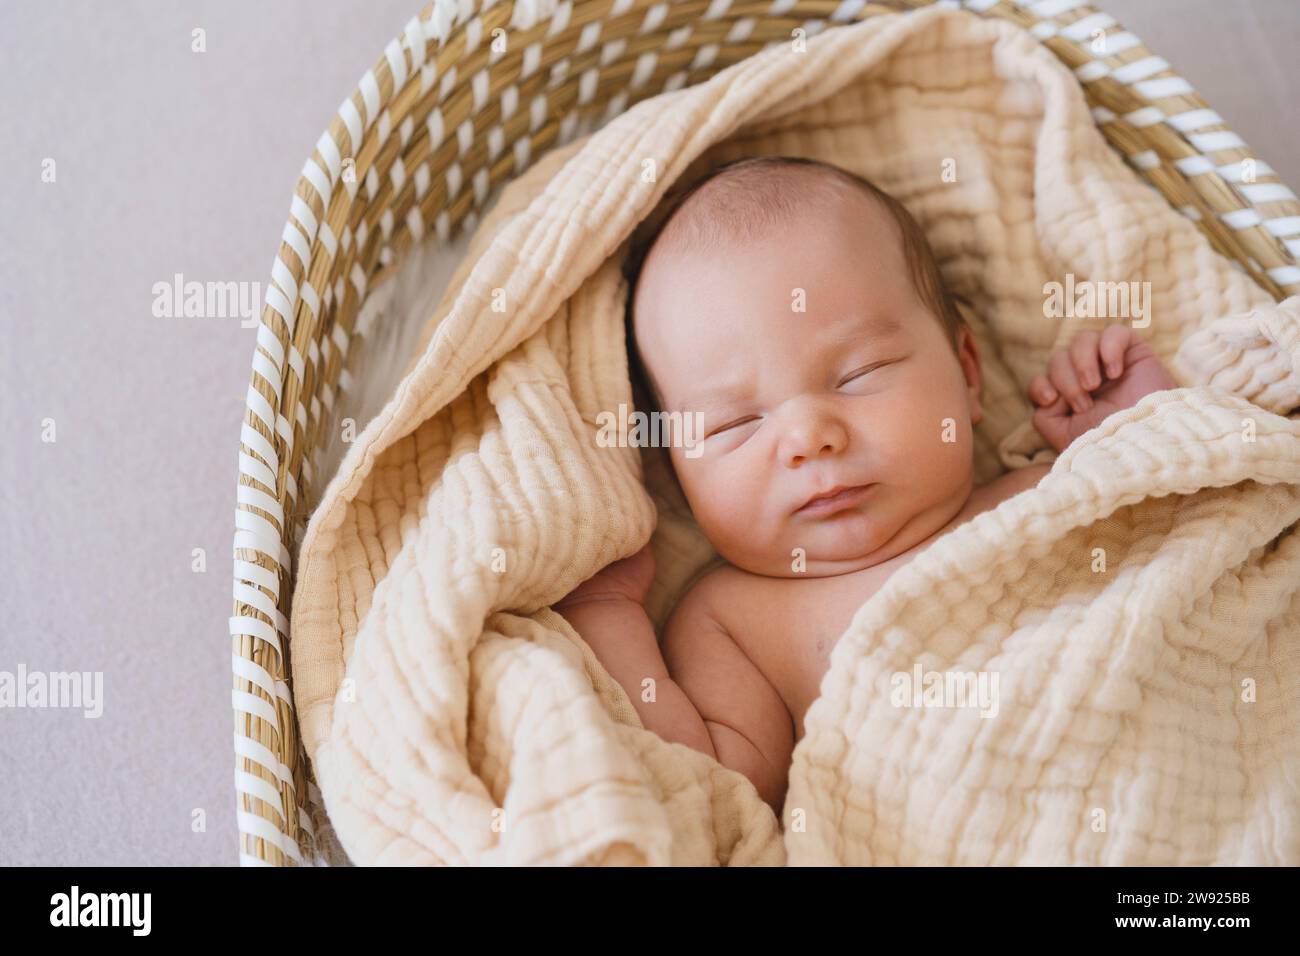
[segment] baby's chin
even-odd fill
[[[899,501],[874,501],[818,518],[789,517],[768,546],[755,548],[756,528],[736,529],[731,539],[737,546],[719,550],[727,561],[740,569],[764,576],[789,578],[833,576],[863,570],[884,564],[922,544],[950,522],[960,512],[963,502],[958,494],[937,502]]]
[[[765,576],[790,578],[831,576],[866,569],[889,560],[905,549],[905,544],[897,539],[902,527],[896,520],[887,522],[878,514],[854,509],[810,521],[798,519],[779,536],[780,542],[762,550],[747,548],[720,548],[720,553],[728,562],[742,570]],[[746,538],[738,534],[735,540],[752,545],[754,536]]]

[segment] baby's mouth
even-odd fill
[[[848,509],[856,504],[875,487],[875,482],[862,485],[849,487],[831,494],[815,497],[807,502],[794,513],[798,515],[813,517],[822,517]]]

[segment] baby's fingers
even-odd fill
[[[1040,374],[1031,379],[1027,390],[1030,398],[1036,405],[1043,406],[1054,402],[1058,397],[1057,391],[1051,384],[1046,375]]]
[[[1101,374],[1098,362],[1098,344],[1101,336],[1096,331],[1085,331],[1077,334],[1069,346],[1069,353],[1078,381],[1083,388],[1090,391],[1099,388],[1101,384]]]
[[[1098,348],[1106,369],[1107,376],[1111,379],[1118,379],[1124,371],[1124,355],[1134,336],[1131,327],[1121,324],[1114,324],[1102,331]]]
[[[1048,376],[1052,385],[1066,400],[1076,413],[1082,413],[1092,406],[1091,398],[1081,387],[1069,353],[1062,350],[1050,356],[1048,367]]]

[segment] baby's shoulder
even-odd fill
[[[1023,491],[1036,486],[1051,470],[1054,465],[1048,464],[1031,465],[1006,472],[985,486],[983,497],[987,500],[981,501],[978,510],[986,510]]]
[[[702,569],[685,587],[674,611],[692,615],[706,615],[729,631],[736,623],[736,610],[745,605],[746,598],[754,596],[759,578],[726,562],[719,560]]]

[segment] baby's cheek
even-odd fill
[[[968,410],[961,396],[936,395],[933,390],[929,394],[913,393],[909,401],[901,403],[888,428],[876,430],[875,439],[881,456],[887,458],[893,466],[923,485],[946,485],[952,480],[960,482],[970,467],[973,444],[973,433]]]

